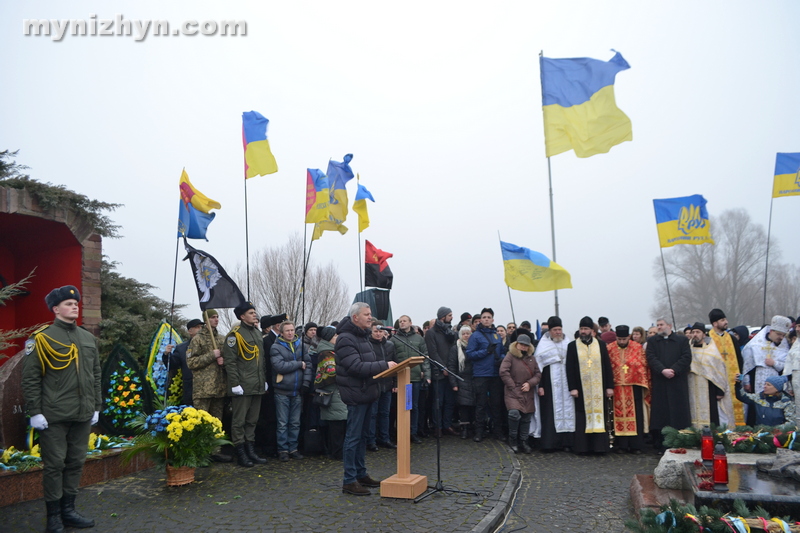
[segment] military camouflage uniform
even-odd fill
[[[73,496],[77,494],[88,445],[88,441],[93,413],[102,410],[101,371],[96,339],[92,334],[75,324],[56,319],[53,324],[37,331],[26,343],[26,354],[23,364],[22,385],[28,416],[44,415],[50,427],[38,432],[43,464],[43,485],[45,502],[59,501],[63,496]],[[65,356],[73,345],[77,350],[76,358],[65,362],[58,359]],[[48,354],[47,344],[54,353]],[[40,353],[40,345],[45,349]]]
[[[255,439],[255,428],[260,414],[261,396],[265,393],[266,375],[266,362],[267,356],[264,352],[262,335],[257,328],[242,323],[233,328],[225,339],[225,344],[222,352],[225,363],[228,384],[227,392],[231,395],[231,389],[241,385],[244,395],[233,395],[232,400],[233,417],[232,421],[231,440],[234,445],[240,445],[246,442],[253,443]],[[243,353],[238,342],[237,333],[246,344],[255,350],[251,353]]]
[[[190,342],[186,356],[187,366],[193,371],[193,403],[195,408],[204,410],[213,416],[222,420],[223,414],[224,399],[226,395],[226,381],[224,367],[218,364],[213,352],[214,348],[208,326],[205,326]],[[214,328],[214,337],[217,349],[222,351],[224,339]]]

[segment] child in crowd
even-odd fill
[[[787,380],[787,376],[771,376],[766,379],[763,390],[760,394],[744,392],[741,382],[742,375],[738,374],[736,378],[736,397],[748,406],[748,409],[755,409],[756,415],[756,423],[760,425],[773,426],[781,425],[789,421],[794,421],[795,407],[794,400],[783,390]]]

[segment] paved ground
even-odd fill
[[[505,445],[490,439],[478,444],[453,437],[442,438],[442,477],[446,488],[480,492],[480,496],[438,493],[417,504],[410,501],[379,498],[377,489],[368,498],[341,494],[342,463],[319,457],[285,463],[270,460],[267,465],[246,469],[226,464],[198,470],[196,483],[183,487],[166,488],[163,473],[158,468],[80,490],[78,509],[95,518],[97,525],[92,531],[153,532],[275,531],[280,532],[311,531],[384,532],[470,531],[490,520],[486,517],[497,507],[500,511],[512,501],[517,478],[523,476],[512,512],[502,531],[530,531],[623,532],[622,522],[632,514],[627,489],[634,473],[651,473],[658,461],[656,456],[633,456],[579,457],[564,453],[514,456]],[[44,503],[38,500],[1,509],[0,531],[21,532],[44,530]],[[436,441],[430,438],[412,448],[412,472],[428,475],[430,484],[436,483]],[[375,453],[368,452],[367,463],[371,476],[381,479],[395,472],[395,455],[384,449]]]
[[[567,532],[619,533],[625,531],[624,521],[635,516],[629,495],[630,482],[635,474],[652,474],[661,457],[653,455],[627,455],[608,454],[601,456],[578,456],[561,452],[546,454],[535,451],[532,455],[517,455],[521,466],[522,481],[506,523],[499,531],[506,533],[513,531],[529,531],[538,533]]]

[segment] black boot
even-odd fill
[[[515,409],[508,412],[508,424],[509,428],[508,439],[508,445],[515,454],[519,453],[518,440],[519,423],[521,416],[518,410]]]
[[[244,446],[247,455],[252,462],[256,464],[266,464],[267,460],[257,455],[252,442],[246,442]]]
[[[50,501],[46,502],[47,514],[46,532],[51,533],[64,533],[64,530],[61,518],[61,509],[60,502],[56,500],[57,501]]]
[[[236,450],[237,462],[239,466],[246,467],[254,467],[253,462],[249,458],[246,452],[244,444],[236,445]]]
[[[477,423],[476,421],[475,428],[475,433],[473,439],[474,442],[481,442],[483,439],[483,434],[484,424],[482,423]]]
[[[75,510],[75,505],[76,495],[63,495],[60,502],[62,524],[67,527],[82,528],[89,528],[94,526],[95,524],[94,520],[83,516],[76,511]]]
[[[462,424],[461,428],[460,437],[462,439],[467,439],[468,437],[468,424]]]
[[[527,420],[520,423],[519,431],[519,435],[520,445],[522,449],[523,453],[528,454],[532,453],[532,449],[528,444],[530,429],[530,415],[528,415]]]

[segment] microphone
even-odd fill
[[[392,332],[396,331],[395,328],[393,328],[385,326],[378,326],[378,329],[381,330]]]

